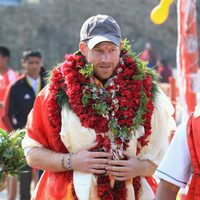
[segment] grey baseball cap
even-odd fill
[[[80,33],[80,41],[86,41],[89,48],[91,49],[96,45],[101,42],[108,41],[113,43],[118,46],[120,44],[121,36],[121,31],[119,26],[115,20],[111,17],[107,15],[103,15],[97,14],[99,15],[93,16],[91,17],[86,20],[82,26]]]

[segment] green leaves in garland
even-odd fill
[[[89,63],[90,64],[85,64],[85,66],[82,70],[81,68],[79,72],[84,76],[88,78],[92,77],[94,72],[93,69],[93,64]]]
[[[113,136],[111,136],[110,138],[112,141],[113,137],[114,136],[114,139],[115,138],[119,138],[123,140],[121,141],[129,141],[131,138],[132,137],[128,128],[122,127],[119,126],[114,118],[112,118],[108,123],[109,129],[110,131],[113,135]]]
[[[106,115],[108,112],[108,104],[107,106],[106,102],[100,102],[102,101],[98,102],[98,101],[94,104],[92,104],[92,108],[95,110],[96,114],[102,115]]]
[[[61,90],[57,93],[57,102],[60,108],[62,108],[63,105],[67,105],[68,108],[71,109],[70,106],[69,102],[68,101],[68,97],[63,89],[59,89]]]
[[[148,99],[145,93],[143,88],[142,87],[141,94],[141,98],[140,105],[137,111],[135,118],[133,120],[133,126],[130,128],[135,131],[136,130],[138,129],[141,124],[143,124],[144,120],[142,118],[143,114],[145,114],[146,110],[146,105],[148,101]]]
[[[147,62],[144,61],[139,58],[138,57],[133,51],[132,53],[132,47],[129,40],[126,37],[122,42],[123,50],[127,51],[127,55],[131,57],[136,63],[137,64],[138,74],[133,77],[134,80],[140,80],[144,79],[147,74],[149,74],[152,78],[152,84],[151,93],[155,95],[152,96],[153,103],[155,100],[155,98],[158,91],[158,84],[157,86],[158,80],[159,78],[157,73],[153,70],[147,66]]]

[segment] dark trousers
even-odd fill
[[[32,168],[27,165],[28,166],[26,166],[20,170],[23,171],[23,172],[19,174],[20,191],[20,200],[30,200],[31,196],[30,191],[31,187],[32,175]]]

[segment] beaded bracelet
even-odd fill
[[[67,168],[65,165],[64,160],[64,156],[61,157],[61,165],[63,168],[64,169],[68,170],[72,170],[71,163],[72,152],[71,154],[70,152],[67,159]]]
[[[67,160],[67,166],[68,170],[72,170],[71,163],[71,159],[73,154],[71,153],[70,152]]]

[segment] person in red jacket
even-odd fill
[[[17,73],[13,71],[10,67],[8,67],[10,56],[10,52],[8,48],[4,46],[0,46],[0,128],[1,128],[7,131],[7,127],[4,121],[3,120],[3,116],[5,105],[5,95],[10,85],[11,85],[16,81],[17,77]]]

